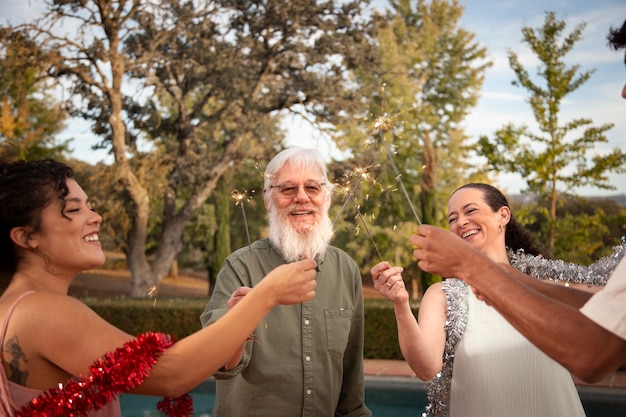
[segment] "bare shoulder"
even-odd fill
[[[19,372],[11,375],[12,380],[29,387],[43,389],[53,386],[60,381],[64,381],[72,375],[86,375],[89,371],[89,367],[96,359],[120,346],[132,337],[108,323],[82,302],[70,296],[44,292],[36,292],[23,297],[15,307],[8,321],[3,348],[3,357],[5,362],[12,361],[19,365]],[[8,295],[0,303],[0,317],[6,318],[9,307],[19,296]],[[24,379],[17,379],[22,374]]]
[[[16,306],[10,318],[7,332],[19,334],[25,343],[31,342],[34,347],[44,343],[49,346],[57,343],[66,346],[74,341],[79,341],[86,338],[97,338],[109,336],[114,340],[124,338],[124,333],[107,322],[99,316],[90,308],[79,300],[68,295],[42,292],[35,292],[24,297]],[[2,306],[2,314],[7,312],[8,306]]]
[[[434,299],[445,298],[445,294],[443,290],[443,283],[441,282],[437,282],[430,285],[425,292],[423,298],[423,300],[430,299]]]
[[[107,352],[111,352],[133,337],[105,321],[86,305],[79,300],[68,295],[40,292],[25,296],[17,305],[9,320],[5,341],[13,340],[29,359],[28,368],[35,379],[35,369],[43,369],[43,381],[54,375],[58,378],[64,375],[85,375],[93,361]],[[7,312],[3,304],[0,314]]]
[[[67,295],[44,292],[34,292],[23,297],[15,307],[11,320],[18,320],[22,319],[54,321],[77,320],[90,312],[95,314],[89,307],[75,298]],[[2,304],[13,303],[18,297],[13,297]],[[8,307],[2,309],[7,311]]]
[[[420,305],[420,312],[424,311],[424,312],[440,314],[445,314],[446,308],[446,299],[445,294],[443,290],[443,286],[442,282],[438,282],[429,286],[425,292]]]

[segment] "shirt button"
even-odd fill
[[[305,319],[304,322],[305,325],[309,325],[310,322],[309,319]]]
[[[307,389],[306,392],[307,395],[311,395],[312,391],[311,389]]]
[[[307,362],[310,362],[311,359],[310,356],[306,356],[305,359]]]

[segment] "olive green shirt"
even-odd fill
[[[216,396],[213,417],[250,417],[254,416],[291,417],[371,416],[371,412],[364,404],[363,361],[364,323],[362,281],[358,266],[346,253],[335,247],[328,247],[317,276],[316,297],[302,304],[275,307],[264,319],[254,332],[254,341],[247,342],[242,361],[233,369],[216,373]],[[236,251],[227,258],[217,277],[216,284],[211,300],[201,316],[202,325],[207,326],[227,312],[226,304],[234,290],[241,286],[253,287],[271,270],[285,262],[273,248],[267,238]]]

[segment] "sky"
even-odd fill
[[[611,122],[615,126],[605,134],[610,142],[597,145],[593,153],[605,154],[615,147],[626,151],[626,100],[621,98],[622,87],[626,81],[626,71],[623,52],[614,52],[608,48],[606,38],[609,27],[619,27],[626,18],[626,0],[458,0],[465,9],[460,22],[461,27],[476,34],[476,42],[488,49],[488,58],[494,65],[487,71],[479,102],[464,123],[465,132],[473,138],[483,135],[492,136],[496,130],[508,123],[537,127],[531,109],[526,100],[527,90],[511,85],[516,76],[509,66],[507,55],[509,49],[517,54],[523,66],[534,76],[538,61],[522,41],[522,28],[526,26],[537,28],[543,24],[546,11],[555,11],[557,19],[567,21],[564,33],[570,33],[579,23],[586,22],[583,36],[566,59],[568,65],[580,64],[581,71],[596,70],[588,82],[566,97],[561,107],[560,119],[562,123],[578,118],[591,118],[595,127]],[[89,148],[96,142],[86,122],[74,119],[61,136],[72,139],[73,156],[93,163],[110,159],[105,151],[94,151]],[[303,121],[288,119],[284,122],[288,133],[287,143],[318,148],[330,158],[339,155],[326,137],[313,131]],[[44,0],[0,0],[0,19],[4,23],[8,19],[15,24],[39,15],[43,7]],[[583,188],[574,190],[576,194],[587,196],[626,194],[626,174],[616,175],[610,174],[610,183],[617,188],[609,191],[595,188]],[[511,195],[517,193],[526,185],[518,174],[500,174],[495,180],[495,185]],[[374,0],[372,6],[383,9],[387,7],[387,0]]]
[[[610,27],[620,27],[626,18],[626,0],[520,0],[508,1],[486,0],[463,0],[459,3],[466,7],[460,24],[466,29],[476,33],[477,39],[488,48],[490,60],[495,64],[488,70],[478,105],[467,120],[466,128],[469,135],[490,135],[506,123],[512,122],[516,125],[524,124],[532,128],[537,126],[529,104],[525,100],[527,96],[526,90],[510,85],[515,76],[508,63],[507,52],[510,49],[517,53],[522,63],[533,76],[538,61],[522,41],[521,28],[527,26],[538,28],[544,23],[546,10],[555,11],[557,19],[566,21],[565,33],[570,33],[581,21],[586,23],[582,38],[566,58],[568,65],[580,64],[582,71],[596,70],[588,82],[566,97],[562,105],[560,119],[562,123],[578,118],[590,118],[595,126],[611,123],[615,126],[605,134],[610,142],[596,146],[593,152],[606,153],[615,147],[626,151],[626,100],[621,97],[622,88],[626,80],[626,68],[624,64],[624,52],[613,52],[607,45],[606,35]],[[612,191],[588,188],[576,190],[578,195],[626,194],[626,174],[610,175],[610,181],[617,189]],[[525,185],[520,175],[506,175],[499,179],[499,187],[514,192]]]

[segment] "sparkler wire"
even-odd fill
[[[248,245],[250,252],[252,251],[251,246],[251,241],[249,232],[249,228],[246,214],[244,206],[244,194],[243,194],[236,190],[231,192],[231,196],[235,201],[235,205],[240,205],[242,212],[243,219],[246,233]]]
[[[414,207],[402,180],[401,175],[394,160],[389,146],[385,139],[383,131],[379,129],[379,134],[380,138],[384,145],[388,156],[392,166],[396,175],[396,180],[397,180],[404,195],[407,200],[411,210],[419,226],[422,224],[420,219]]]
[[[352,195],[349,195],[348,199],[352,201],[355,207],[358,216],[363,224],[366,231],[370,239],[373,244],[376,251],[381,261],[383,261],[384,260],[376,244],[372,234],[369,229],[366,222],[364,217],[361,212],[357,203],[354,199]]]
[[[334,220],[333,220],[331,229],[331,233],[334,233],[334,228],[341,215],[345,209],[350,200],[363,178],[363,176],[359,176],[359,177],[352,189],[348,195],[340,209],[336,215]],[[321,249],[321,245],[316,251],[312,259],[316,259],[316,258],[318,254]]]
[[[354,186],[348,195],[339,211],[338,212],[332,224],[334,228],[342,213],[349,202],[353,197],[354,193],[360,184],[363,178],[363,176],[359,176],[359,177]]]
[[[246,214],[243,203],[242,201],[240,205],[241,206],[242,214],[245,226],[246,234],[249,248],[250,248],[251,251],[251,241],[248,226]]]

